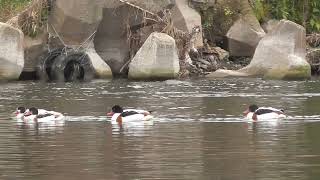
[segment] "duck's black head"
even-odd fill
[[[34,107],[30,107],[32,108],[29,108],[29,110],[32,114],[33,115],[38,115],[38,109]]]
[[[122,113],[123,112],[123,108],[120,106],[118,105],[116,105],[112,107],[112,112],[117,113]]]
[[[254,105],[250,105],[248,109],[249,109],[249,112],[255,112],[259,107],[257,105],[253,104]]]
[[[19,111],[19,113],[25,113],[26,109],[27,108],[21,106],[17,108],[17,111]]]

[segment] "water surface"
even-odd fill
[[[99,80],[83,83],[48,83],[28,81],[24,82],[14,82],[0,85],[0,179],[55,179],[66,180],[75,179],[79,180],[94,179],[257,179],[318,179],[320,175],[320,122],[320,81],[312,80],[303,82],[289,81],[266,81],[258,79],[241,79],[203,80],[196,79],[184,81],[173,80],[150,82],[132,82],[125,80],[117,80],[111,81]],[[64,123],[53,125],[41,124],[37,126],[18,123],[10,114],[16,107],[21,105],[39,107],[64,113],[67,119]],[[155,117],[153,123],[127,124],[120,128],[110,123],[110,119],[105,116],[114,104],[119,104],[129,108],[138,108],[152,110]],[[280,108],[284,108],[289,117],[281,121],[249,123],[242,119],[242,111],[251,103]]]

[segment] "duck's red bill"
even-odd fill
[[[107,113],[107,116],[113,116],[114,114],[114,112],[111,112]]]
[[[245,116],[250,112],[248,108],[247,110],[244,111],[243,114]]]

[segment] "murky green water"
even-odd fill
[[[267,81],[252,79],[228,79],[226,80],[206,80],[147,82],[129,82],[124,80],[110,81],[95,81],[87,83],[65,83],[15,82],[0,85],[0,179],[57,179],[61,180],[116,179],[213,179],[221,180],[246,179],[320,179],[320,81],[295,82]],[[67,117],[65,123],[47,126],[43,125],[35,126],[18,123],[10,114],[16,107],[21,105],[39,107],[64,113]],[[153,110],[155,118],[152,124],[125,125],[122,129],[112,124],[105,114],[115,104]],[[251,103],[285,109],[289,117],[282,121],[249,123],[244,121],[241,116],[243,110]]]

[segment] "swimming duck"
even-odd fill
[[[25,111],[24,115],[22,118],[24,121],[29,122],[45,122],[54,121],[63,120],[64,118],[63,114],[62,114],[58,112],[53,111],[49,111],[42,109],[38,109],[34,107],[31,107]]]
[[[16,109],[15,114],[17,118],[21,118],[26,114],[30,114],[30,113],[29,109],[26,108],[22,106],[21,106]],[[51,112],[55,112],[53,111],[48,111],[44,109],[37,109],[38,111],[38,115],[42,115],[47,114]]]
[[[21,106],[17,108],[14,114],[16,115],[16,118],[21,119],[23,117],[26,110],[26,108]]]
[[[258,107],[257,105],[253,104],[254,105],[250,105],[247,110],[243,112],[244,116],[248,119],[255,121],[260,120],[280,119],[282,119],[286,117],[285,113],[284,115],[284,110],[280,109],[278,109],[270,107]]]
[[[153,118],[153,116],[149,115],[152,113],[149,111],[133,109],[124,109],[120,106],[118,105],[116,105],[112,107],[112,111],[108,113],[107,112],[107,116],[112,116],[111,119],[112,121],[116,121],[117,123],[121,124],[124,122],[128,122],[133,121],[131,122],[143,121],[147,121]]]

